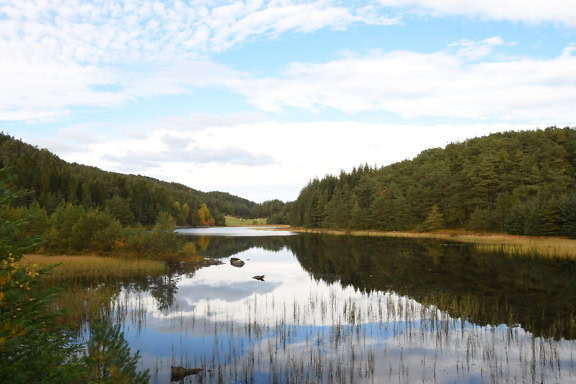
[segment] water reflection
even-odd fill
[[[282,236],[290,236],[295,234],[289,231],[283,231],[279,230],[275,227],[208,227],[206,228],[187,228],[179,229],[175,232],[182,235],[205,236],[248,237],[264,237],[269,236],[273,237]]]
[[[456,382],[575,382],[576,375],[573,351],[575,346],[576,266],[574,262],[516,258],[495,254],[477,254],[473,247],[435,241],[307,235],[289,236],[272,232],[263,237],[208,237],[204,234],[191,238],[206,257],[222,258],[224,264],[191,271],[174,270],[166,276],[151,278],[147,283],[125,282],[113,298],[112,313],[124,323],[127,340],[143,354],[142,367],[151,368],[155,382],[169,382],[171,365],[204,368],[203,382],[307,383]],[[243,268],[236,268],[228,263],[232,255],[246,262]],[[200,376],[188,376],[183,382],[200,382]],[[267,281],[256,281],[251,277],[264,274]]]

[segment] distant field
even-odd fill
[[[262,225],[266,225],[267,223],[267,218],[251,219],[244,219],[231,216],[225,216],[226,224],[226,226],[241,226]]]

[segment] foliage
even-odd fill
[[[297,200],[284,206],[269,222],[287,222],[294,226],[352,229],[414,230],[426,222],[430,207],[436,205],[442,214],[445,228],[468,228],[487,231],[496,231],[527,235],[559,235],[576,237],[576,207],[574,189],[576,185],[576,129],[551,127],[544,130],[499,133],[448,145],[445,149],[435,148],[424,151],[413,159],[378,168],[365,165],[355,168],[351,172],[312,180],[301,192]]]
[[[420,231],[425,232],[429,232],[439,230],[444,228],[444,219],[442,213],[437,205],[433,205],[424,221],[419,227]]]
[[[176,228],[176,222],[174,218],[168,213],[163,211],[158,214],[155,224],[153,228],[153,232],[173,232]]]
[[[0,132],[0,168],[9,167],[16,177],[15,184],[20,188],[31,192],[15,202],[18,206],[28,206],[36,202],[50,214],[63,204],[70,204],[80,206],[87,210],[93,208],[106,209],[124,226],[137,222],[146,225],[153,225],[158,212],[165,211],[177,218],[179,226],[194,225],[195,214],[204,202],[210,210],[241,217],[252,217],[252,210],[257,206],[254,202],[222,192],[213,192],[205,193],[177,183],[169,183],[138,175],[127,175],[103,171],[94,167],[67,163],[45,149],[39,149]]]
[[[43,270],[39,270],[33,265],[23,266],[17,265],[24,251],[30,248],[35,239],[21,239],[21,229],[27,225],[22,217],[12,221],[3,216],[0,220],[0,353],[0,382],[36,382],[42,376],[47,382],[55,381],[57,377],[75,368],[73,366],[62,364],[76,349],[69,344],[69,337],[63,332],[53,332],[54,315],[48,312],[47,307],[54,296],[54,292],[41,293],[34,289]],[[3,180],[0,184],[0,203],[5,213],[15,197],[6,187],[7,182]],[[53,368],[47,370],[48,365]]]
[[[214,225],[215,221],[212,217],[210,212],[206,204],[202,204],[200,208],[197,213],[199,218],[199,224],[202,225],[209,226]]]
[[[108,384],[148,383],[149,379],[148,370],[138,373],[136,368],[139,357],[138,351],[133,356],[122,332],[119,325],[112,325],[102,321],[98,321],[94,326],[89,341],[87,342],[86,351],[82,360],[86,367],[85,380],[90,382]]]
[[[85,361],[78,360],[77,356],[81,345],[74,343],[70,334],[57,322],[59,314],[51,311],[50,306],[56,296],[56,290],[38,289],[39,279],[48,269],[39,269],[36,265],[19,263],[24,252],[30,250],[39,239],[23,236],[23,227],[26,234],[27,221],[22,217],[12,222],[3,215],[0,220],[0,382],[11,383],[55,382],[64,383],[86,382],[86,373],[89,368]],[[0,185],[0,207],[2,212],[10,212],[10,206],[16,196],[5,187],[9,184],[1,180]],[[138,355],[128,360],[129,351],[125,345],[124,354],[118,354],[114,361],[117,366],[131,367]],[[99,341],[118,345],[120,341],[117,330],[113,329],[113,333],[104,333]],[[147,378],[147,373],[140,374],[126,369],[123,372],[127,382],[134,382],[139,378]]]

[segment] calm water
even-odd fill
[[[195,243],[203,256],[222,260],[223,264],[187,271],[185,266],[178,266],[169,274],[142,282],[121,282],[112,295],[111,315],[124,324],[125,334],[133,349],[141,350],[141,368],[149,368],[154,382],[170,383],[170,366],[203,367],[207,372],[202,376],[189,376],[183,382],[228,383],[570,383],[576,382],[576,317],[576,263],[566,261],[547,261],[528,257],[512,258],[497,254],[478,254],[473,246],[441,241],[308,235],[240,228],[181,230]],[[243,260],[246,264],[240,268],[230,264],[231,256]],[[253,279],[254,275],[265,275],[264,282]]]

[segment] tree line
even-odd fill
[[[294,226],[351,229],[410,230],[433,230],[443,228],[460,228],[528,235],[556,235],[576,237],[576,129],[551,127],[543,130],[498,133],[424,151],[414,158],[378,168],[366,165],[355,168],[351,171],[312,180],[301,191],[296,201],[287,204],[275,215],[274,222],[288,223]]]
[[[181,184],[162,181],[139,175],[128,175],[104,171],[97,168],[64,161],[45,149],[41,149],[25,143],[6,134],[0,132],[0,168],[6,168],[14,177],[13,186],[30,192],[21,196],[13,204],[17,206],[29,206],[36,202],[50,214],[56,211],[59,206],[66,203],[81,206],[85,209],[108,209],[124,226],[139,223],[145,226],[152,226],[160,212],[167,212],[174,217],[180,226],[225,225],[225,215],[247,218],[253,218],[258,205],[252,201],[223,192],[202,192]],[[202,217],[203,203],[210,212],[210,218]]]

